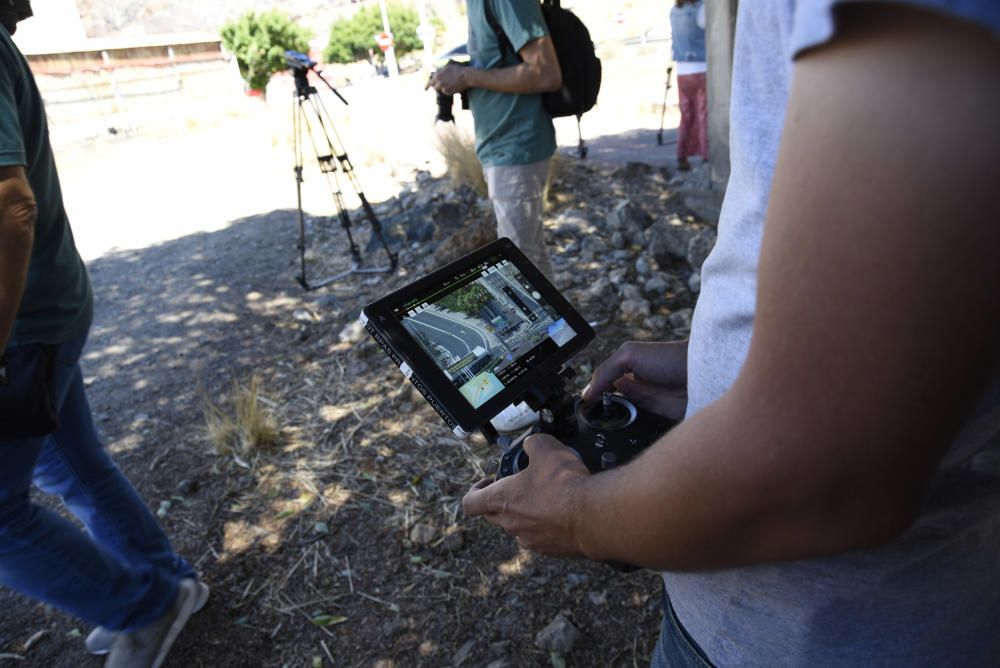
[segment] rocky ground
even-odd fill
[[[84,367],[93,408],[109,448],[152,507],[176,545],[212,587],[212,599],[180,638],[168,666],[645,666],[660,622],[658,577],[649,571],[623,575],[601,564],[543,558],[521,551],[505,533],[482,521],[464,518],[459,501],[469,485],[495,467],[495,454],[481,437],[457,440],[355,322],[363,304],[490,240],[495,228],[487,202],[471,190],[422,173],[398,196],[375,206],[401,256],[402,269],[393,275],[353,276],[314,293],[296,286],[295,211],[281,210],[238,220],[220,230],[190,235],[147,248],[107,253],[90,264],[98,301],[97,319]],[[576,361],[582,383],[590,369],[626,339],[670,339],[686,336],[699,286],[699,267],[714,242],[717,201],[707,193],[704,171],[682,177],[642,164],[610,166],[564,159],[551,183],[546,225],[559,287],[595,327],[599,337]],[[81,621],[0,590],[0,664],[47,667],[101,665],[83,654]],[[205,433],[205,403],[224,404],[235,383],[246,385],[254,375],[261,380],[261,405],[273,413],[281,428],[280,444],[220,454]],[[348,267],[341,228],[327,219],[309,218],[307,224],[309,277],[317,279]],[[359,241],[377,259],[380,252],[362,231]]]

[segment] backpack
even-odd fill
[[[579,124],[580,117],[592,108],[596,102],[601,82],[602,68],[588,30],[581,20],[570,11],[560,6],[560,0],[543,0],[541,10],[554,45],[562,76],[562,88],[542,94],[543,107],[553,117],[576,116]],[[484,0],[485,17],[488,24],[498,38],[502,55],[509,53],[517,55],[492,10],[490,0]],[[579,146],[580,158],[586,157],[586,149],[581,135]]]

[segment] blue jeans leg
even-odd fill
[[[147,508],[101,446],[94,429],[77,360],[83,345],[84,337],[59,347],[56,374],[56,389],[60,407],[60,429],[47,438],[0,442],[0,561],[0,583],[94,623],[115,630],[143,627],[164,613],[177,596],[177,570],[185,574],[191,570],[172,550]],[[72,512],[87,526],[90,536],[57,515],[32,503],[29,494],[33,477],[41,488],[61,495]]]
[[[676,616],[665,590],[663,596],[664,612],[660,635],[654,649],[650,664],[651,668],[713,668],[711,663],[683,628]]]

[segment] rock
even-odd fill
[[[307,308],[294,309],[293,318],[297,321],[311,323],[321,320],[321,318],[318,314]]]
[[[625,230],[634,227],[644,230],[650,227],[653,223],[653,218],[642,208],[630,200],[626,199],[619,202],[612,210],[608,218],[608,224],[610,228],[618,230]]]
[[[700,293],[701,285],[701,279],[700,272],[695,272],[689,277],[688,284],[689,288],[692,292],[696,294]]]
[[[407,621],[399,617],[395,618],[385,622],[382,626],[382,633],[383,637],[390,639],[398,636],[404,633],[408,628]]]
[[[609,249],[607,243],[597,235],[590,235],[583,239],[581,245],[580,256],[583,261],[592,261],[606,254]]]
[[[627,281],[629,269],[626,267],[611,270],[608,274],[608,278],[613,285],[618,286]]]
[[[684,309],[681,309],[671,314],[668,319],[670,326],[678,333],[685,333],[690,331],[692,316],[692,310],[688,308]]]
[[[565,578],[565,590],[569,591],[589,581],[588,576],[576,573],[568,573]]]
[[[198,482],[190,479],[183,479],[176,485],[176,491],[182,496],[188,496],[197,492],[199,488]]]
[[[419,546],[425,546],[434,541],[437,536],[438,531],[434,526],[421,523],[414,525],[411,529],[409,537],[411,542]]]
[[[447,552],[456,552],[460,550],[464,547],[464,535],[461,530],[460,526],[456,524],[449,527],[446,530],[444,535],[438,544],[439,548]]]
[[[670,287],[669,282],[664,273],[657,272],[645,281],[643,285],[643,290],[646,296],[655,299],[662,299]]]
[[[455,232],[440,244],[434,254],[435,267],[446,264],[467,254],[497,239],[495,221],[490,219],[486,221],[480,221]]]
[[[381,218],[385,218],[395,216],[403,212],[403,205],[400,198],[394,197],[386,201],[375,205],[373,207],[377,215]]]
[[[338,336],[340,343],[356,343],[362,340],[365,335],[365,329],[363,324],[358,320],[353,320],[341,330]]]
[[[435,223],[430,219],[426,208],[419,208],[410,213],[406,227],[406,240],[409,242],[426,242],[433,239],[438,229]]]
[[[647,297],[661,299],[674,297],[685,292],[686,287],[683,281],[673,274],[664,272],[653,272],[650,276],[642,285]]]
[[[464,643],[460,649],[453,655],[452,662],[454,666],[459,666],[467,660],[475,645],[475,639],[470,639]]]
[[[687,259],[688,244],[691,236],[691,231],[681,223],[679,219],[675,217],[670,221],[660,220],[654,223],[645,232],[647,252],[663,267],[673,261]]]
[[[612,235],[610,242],[611,247],[615,249],[624,249],[627,244],[627,240],[625,234],[620,230],[616,230]]]
[[[700,271],[702,265],[714,246],[716,241],[717,235],[714,229],[710,228],[704,228],[689,239],[686,257],[688,262],[695,271]]]
[[[639,320],[644,318],[650,314],[650,303],[644,299],[634,299],[632,300],[623,300],[619,308],[619,312],[624,319],[629,320]]]
[[[614,177],[622,180],[626,183],[650,176],[653,172],[653,166],[647,163],[641,162],[628,162],[622,167],[616,170],[613,175]]]
[[[504,639],[510,639],[520,629],[520,617],[513,613],[507,613],[497,616],[493,621],[492,628],[497,638]]]
[[[615,297],[615,290],[609,278],[604,276],[599,276],[590,286],[587,290],[587,294],[591,297],[598,300],[605,299],[609,299]]]
[[[580,212],[573,210],[567,210],[559,213],[551,224],[553,233],[557,236],[581,238],[587,235],[591,225]]]
[[[441,228],[452,229],[459,227],[465,219],[467,212],[467,208],[453,200],[448,202],[444,202],[434,207],[433,214],[434,223]]]
[[[648,259],[644,256],[639,256],[635,263],[636,272],[642,276],[648,275],[652,270],[652,266]]]
[[[631,284],[624,284],[621,289],[621,293],[623,300],[627,300],[634,301],[643,299],[642,291],[638,286]]]
[[[510,664],[504,659],[498,659],[491,661],[488,665],[487,663],[487,668],[510,668]]]
[[[694,212],[698,217],[707,221],[716,225],[720,217],[723,198],[723,193],[715,191],[705,190],[688,193],[683,199],[684,206]]]
[[[628,262],[631,258],[631,254],[628,250],[622,249],[620,250],[616,250],[611,253],[611,259],[616,262]]]
[[[593,604],[599,606],[603,606],[607,604],[607,592],[605,591],[598,592],[594,591],[589,591],[587,594],[588,600]]]
[[[535,636],[535,646],[544,651],[565,655],[570,652],[580,636],[580,632],[561,612],[552,622]]]
[[[649,316],[645,321],[644,325],[646,328],[654,332],[662,332],[666,330],[669,321],[667,315],[658,314]]]

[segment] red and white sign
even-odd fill
[[[375,35],[374,38],[376,43],[383,52],[387,50],[394,45],[394,42],[391,33],[383,32]]]

